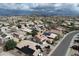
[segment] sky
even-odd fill
[[[32,10],[32,8],[39,7],[46,7],[44,8],[49,7],[49,8],[52,7],[50,8],[55,7],[56,9],[61,8],[68,8],[69,7],[74,9],[75,10],[79,10],[79,4],[73,3],[75,4],[71,3],[67,4],[68,3],[0,3],[0,8],[9,9],[15,9],[28,10]]]
[[[12,10],[13,11],[13,10],[18,10],[18,11],[21,10],[21,13],[20,12],[18,12],[20,14],[22,13],[23,14],[22,11],[27,14],[27,12],[24,11],[29,11],[28,13],[31,13],[31,12],[38,12],[39,13],[42,12],[43,15],[45,13],[47,15],[47,14],[51,14],[51,15],[54,14],[54,15],[79,15],[79,4],[78,3],[0,3],[0,12],[1,12],[1,15],[5,14],[6,15],[10,14],[10,12],[9,13],[6,11],[5,10]],[[17,14],[17,11],[16,12],[15,14]],[[4,9],[6,9],[4,10]],[[4,12],[6,12],[4,13]],[[2,9],[3,9],[3,10]],[[6,14],[7,13],[7,14]]]

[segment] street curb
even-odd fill
[[[74,39],[79,33],[77,33],[76,35],[75,33],[75,37],[74,35],[68,47],[68,49],[65,55],[65,56],[69,56],[68,55],[70,51],[70,48],[73,43]]]
[[[72,33],[77,32],[77,31],[72,31],[68,33],[64,35],[64,36],[61,40],[60,38],[60,42],[56,45],[54,49],[50,51],[50,53],[46,56],[51,56],[51,55],[56,49],[64,39],[66,36]],[[79,32],[79,31],[78,31],[78,32]]]

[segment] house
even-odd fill
[[[65,31],[66,29],[63,27],[60,26],[55,29],[59,30],[61,33],[61,31]]]
[[[39,34],[35,35],[35,37],[34,41],[44,43],[42,42],[49,41],[51,43],[54,41],[52,40],[58,36],[58,35],[54,33],[50,32],[44,32],[43,34],[41,33],[37,33]]]
[[[23,40],[25,38],[24,34],[25,36],[25,33],[21,31],[16,31],[18,32],[14,32],[12,33],[13,37]]]
[[[28,28],[22,28],[21,30],[25,32],[31,32],[32,30]]]
[[[66,23],[62,23],[62,26],[68,26],[68,24]]]
[[[35,50],[32,49],[27,46],[25,46],[21,48],[16,47],[17,49],[23,52],[27,55],[27,54],[31,56],[32,56],[35,51]]]
[[[1,34],[1,37],[5,38],[7,35],[8,34],[3,34],[5,33]]]
[[[13,35],[12,33],[13,37],[15,37],[19,38],[19,34],[17,33],[13,33]]]
[[[13,40],[12,39],[16,42],[18,43],[20,39],[11,35],[9,35],[5,37],[5,42],[9,40]]]
[[[52,29],[47,32],[50,32],[56,34],[61,34],[61,31],[56,29]]]
[[[45,32],[42,34],[49,38],[53,39],[58,36],[57,35],[57,34],[50,32]]]
[[[17,49],[18,49],[24,53],[30,55],[32,55],[37,56],[41,51],[41,50],[36,48],[37,45],[41,47],[41,46],[36,43],[29,40],[23,40],[17,44]]]
[[[6,33],[8,31],[8,27],[2,27],[1,30],[2,32]]]
[[[4,22],[5,27],[6,26],[9,26],[9,23]]]
[[[28,35],[24,38],[28,39],[32,39],[33,38],[32,35]]]
[[[64,22],[68,25],[71,25],[72,21],[66,21]]]
[[[77,26],[79,29],[79,21],[75,21],[77,22],[74,22],[76,28]]]
[[[11,29],[18,30],[18,27],[16,26],[12,26]]]
[[[19,39],[24,40],[25,36],[21,34],[19,35]]]
[[[39,42],[43,42],[49,39],[44,35],[40,33],[39,32],[36,36],[35,34],[35,41]]]
[[[12,35],[7,35],[4,39],[5,42],[11,39],[14,39]]]
[[[52,33],[47,37],[54,39],[56,36],[57,38],[57,35],[53,33]]]
[[[46,42],[52,43],[54,41],[54,37],[55,39],[58,35],[54,33],[50,32],[44,32],[43,35],[44,35],[49,39],[45,41],[48,41]]]

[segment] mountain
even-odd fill
[[[9,9],[11,10],[7,9],[4,9],[0,8],[0,16],[7,16],[20,15],[28,15],[32,14],[32,11],[31,11],[27,10],[29,11],[23,10],[13,10]]]
[[[79,13],[67,8],[61,9],[55,9],[54,7],[52,8],[46,8],[46,9],[42,7],[43,8],[38,7],[40,8],[36,7],[38,8],[33,8],[33,10],[32,11],[28,10],[18,10],[10,9],[6,9],[0,8],[0,16],[11,16],[16,15],[14,16],[19,15],[31,15],[35,14],[41,16],[79,16]]]

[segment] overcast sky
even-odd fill
[[[54,8],[59,9],[63,8],[61,9],[66,8],[71,8],[69,9],[74,8],[71,10],[75,10],[78,11],[79,9],[79,5],[74,3],[74,4],[61,3],[56,3],[58,4],[54,3],[0,3],[0,8],[11,9],[15,9],[28,10],[33,10],[33,8],[40,7],[46,8],[49,7],[49,9],[54,7]]]
[[[45,11],[50,13],[57,12],[57,13],[64,12],[65,14],[65,10],[68,14],[69,12],[72,13],[70,12],[74,13],[72,12],[79,14],[79,4],[73,3],[75,4],[71,3],[67,4],[69,3],[0,3],[0,8],[3,9],[16,10],[24,10],[29,11],[27,10],[32,11],[40,11],[45,12]]]

